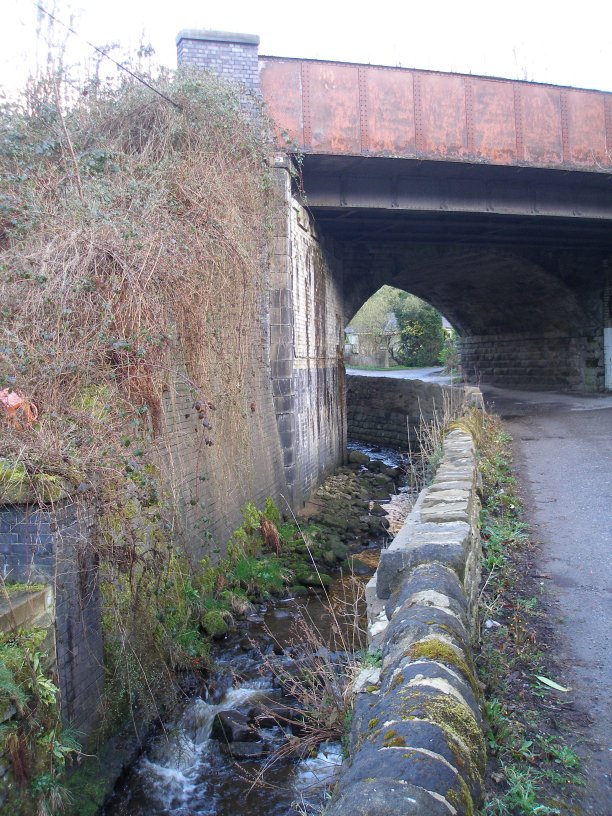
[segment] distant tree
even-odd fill
[[[396,357],[405,365],[418,366],[436,365],[439,361],[445,339],[441,314],[434,307],[414,296],[406,293],[401,293],[398,304],[395,310],[400,336]]]
[[[395,345],[397,344],[398,332],[396,313],[401,296],[405,294],[401,290],[385,285],[374,294],[368,300],[355,315],[347,328],[353,330],[360,338],[360,348],[362,352],[367,350],[373,353],[382,347],[388,351],[393,359],[395,359]]]

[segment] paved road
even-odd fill
[[[550,576],[550,588],[560,615],[559,632],[567,663],[567,681],[572,685],[577,705],[583,707],[590,723],[584,748],[588,781],[583,804],[584,812],[590,816],[612,816],[612,414],[612,395],[574,395],[510,391],[484,387],[487,403],[501,414],[514,438],[515,456],[529,520],[536,538],[543,543],[539,571]]]
[[[375,377],[387,377],[405,379],[414,379],[443,384],[451,384],[451,376],[443,374],[445,368],[441,367],[425,367],[423,368],[401,369],[364,370],[360,369],[347,368],[346,373],[350,375],[355,375]]]

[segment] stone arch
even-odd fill
[[[346,316],[352,315],[382,284],[388,284],[412,293],[430,303],[447,318],[459,333],[464,369],[473,380],[528,387],[582,387],[584,377],[584,361],[588,351],[585,345],[591,320],[578,291],[561,271],[536,256],[507,249],[469,245],[420,245],[393,242],[346,245],[343,260]]]

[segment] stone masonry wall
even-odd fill
[[[333,243],[322,243],[308,212],[292,198],[290,167],[286,158],[278,157],[274,165],[278,207],[275,220],[270,261],[271,308],[270,315],[270,355],[275,407],[290,503],[297,509],[304,503],[323,478],[342,461],[346,444],[346,430],[343,352],[344,344],[341,278]]]
[[[396,447],[405,450],[417,443],[420,422],[430,423],[436,414],[442,415],[445,403],[451,406],[460,405],[466,399],[470,398],[473,388],[461,386],[447,386],[415,380],[357,375],[347,375],[347,437],[352,440],[361,440],[384,446]]]
[[[91,519],[78,515],[73,505],[65,502],[53,509],[40,509],[24,505],[7,505],[0,507],[0,566],[4,578],[16,582],[49,584],[53,588],[55,600],[55,643],[63,721],[84,734],[90,733],[97,720],[97,706],[103,686],[102,637],[100,622],[100,606],[96,562],[88,547],[91,535]]]
[[[492,383],[497,386],[542,390],[576,390],[599,391],[604,388],[603,337],[602,330],[595,327],[591,333],[578,336],[548,333],[540,335],[508,334],[463,337],[458,340],[463,374],[472,382]]]
[[[286,491],[273,399],[268,348],[269,317],[266,292],[261,292],[267,303],[261,309],[261,322],[246,340],[251,353],[258,358],[250,367],[251,372],[241,385],[247,410],[241,412],[234,408],[235,425],[231,418],[220,419],[220,409],[210,414],[211,431],[205,430],[193,402],[198,398],[185,375],[184,357],[180,345],[175,351],[175,372],[162,396],[166,430],[159,440],[160,463],[165,491],[169,494],[181,525],[180,536],[195,561],[224,547],[232,533],[242,522],[241,508],[250,500],[262,508],[268,494],[278,502]],[[204,382],[199,384],[205,396],[210,397]],[[262,291],[268,281],[262,272]],[[213,443],[212,447],[206,444],[207,435]]]
[[[205,70],[209,70],[222,78],[239,83],[255,94],[259,92],[258,46],[260,37],[253,35],[212,31],[184,30],[177,35],[177,61],[179,65],[192,65]]]
[[[476,457],[471,435],[455,429],[445,437],[443,458],[432,485],[423,491],[406,522],[388,549],[382,552],[379,569],[367,588],[372,646],[382,648],[382,668],[357,682],[352,726],[350,758],[342,770],[327,816],[472,816],[482,799],[482,779],[486,757],[479,689],[474,672],[470,643],[475,628],[481,556],[478,522],[479,503],[476,491]]]

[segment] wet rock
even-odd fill
[[[320,572],[311,571],[295,575],[300,582],[306,586],[310,586],[315,588],[323,586],[326,587],[330,586],[332,582],[332,578],[328,574]]]
[[[386,510],[381,505],[376,502],[373,502],[370,507],[369,511],[371,515],[376,516],[386,516]]]
[[[209,610],[202,616],[201,625],[205,632],[211,637],[215,639],[221,639],[229,632],[229,625],[223,613],[218,610]]]
[[[278,701],[271,701],[266,705],[256,705],[250,708],[248,714],[249,721],[258,729],[269,729],[285,725],[287,721],[293,719],[295,715],[290,707]]]
[[[226,747],[226,751],[234,758],[239,759],[258,758],[266,755],[270,753],[271,748],[269,744],[264,742],[249,742],[238,741],[229,743]]]
[[[187,696],[192,697],[202,694],[205,690],[205,685],[201,676],[191,670],[179,673],[178,680],[181,691]]]
[[[354,450],[349,452],[348,457],[349,464],[350,463],[362,465],[369,466],[371,462],[370,458],[365,454],[359,451]]]
[[[358,576],[365,576],[370,575],[372,571],[370,565],[362,561],[359,556],[355,556],[350,558],[350,568],[353,575]]]
[[[224,742],[256,742],[260,740],[260,735],[249,723],[246,715],[236,710],[230,710],[217,713],[214,719],[211,734],[211,738]]]
[[[388,528],[388,524],[385,518],[371,518],[368,523],[367,528],[369,534],[373,536],[382,536],[386,533]]]
[[[233,684],[233,680],[232,675],[226,672],[212,672],[206,691],[206,696],[207,700],[210,704],[215,705],[219,703]]]

